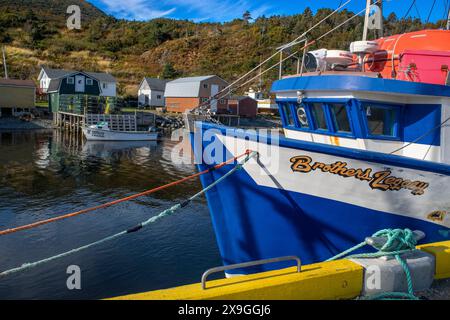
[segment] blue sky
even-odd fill
[[[243,12],[249,10],[254,18],[262,15],[269,16],[278,14],[285,15],[300,13],[308,6],[315,12],[318,8],[337,8],[341,0],[87,0],[109,14],[119,18],[143,21],[159,17],[163,17],[192,20],[197,22],[201,21],[222,22],[241,17]],[[384,0],[384,15],[394,12],[400,17],[404,17],[413,0]],[[427,18],[434,0],[417,0],[409,15],[413,17],[420,17],[424,22]],[[431,16],[429,21],[435,21],[444,18],[445,4],[449,0],[436,0]],[[346,7],[354,12],[358,12],[364,8],[366,0],[352,0]],[[347,1],[342,0],[342,4]]]

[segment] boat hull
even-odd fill
[[[225,265],[269,258],[292,255],[300,257],[303,263],[312,263],[325,260],[353,246],[380,229],[391,228],[403,228],[418,229],[427,233],[424,242],[435,242],[449,239],[450,216],[450,166],[365,151],[334,147],[280,138],[277,145],[272,145],[271,155],[263,152],[272,141],[256,134],[247,141],[239,131],[227,129],[204,123],[197,131],[215,130],[214,139],[203,140],[200,147],[195,136],[190,136],[197,159],[202,159],[198,170],[204,170],[214,163],[209,153],[212,143],[223,146],[223,152],[227,158],[238,155],[249,149],[261,152],[258,161],[252,160],[239,170],[206,194],[218,245]],[[229,165],[201,177],[202,185],[206,187],[221,177],[234,166]],[[289,263],[270,265],[231,271],[230,274],[244,274],[286,267]]]
[[[158,139],[158,133],[154,132],[131,132],[113,131],[105,130],[90,128],[83,128],[83,133],[87,140],[94,141],[154,141]]]

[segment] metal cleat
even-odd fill
[[[368,245],[370,245],[375,248],[378,249],[385,245],[387,241],[388,240],[384,237],[367,237],[365,240]],[[417,242],[425,238],[426,234],[422,231],[418,230],[414,230],[413,233],[414,237]]]

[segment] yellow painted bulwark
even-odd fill
[[[436,262],[435,279],[441,279],[450,278],[450,241],[446,241],[442,242],[434,243],[418,246],[418,249],[422,250],[431,254],[435,256]]]
[[[159,290],[117,297],[112,299],[127,300],[202,300],[212,299],[235,300],[303,300],[350,299],[359,296],[362,289],[363,273],[362,267],[348,260],[338,260],[340,261],[326,262],[303,266],[300,273],[296,273],[296,267],[227,279],[208,281],[206,290],[202,290],[200,283],[168,289]]]

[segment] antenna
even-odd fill
[[[3,57],[4,71],[5,75],[5,79],[8,79],[8,75],[6,62],[5,49],[6,48],[2,47]]]
[[[450,7],[448,13],[447,22],[446,29],[449,30],[450,30]]]
[[[383,37],[384,35],[384,31],[383,27],[384,23],[382,22],[384,22],[383,13],[383,0],[381,0],[378,5],[380,10],[381,20],[379,32],[379,37]]]
[[[366,5],[365,18],[364,23],[364,27],[363,36],[362,40],[365,41],[367,40],[368,26],[369,20],[370,8],[371,4],[371,0],[367,0]]]
[[[378,30],[378,36],[381,37],[383,36],[383,0],[377,0],[372,2],[372,0],[367,0],[366,5],[365,18],[364,22],[363,41],[366,41],[368,32],[369,29],[373,29]]]

